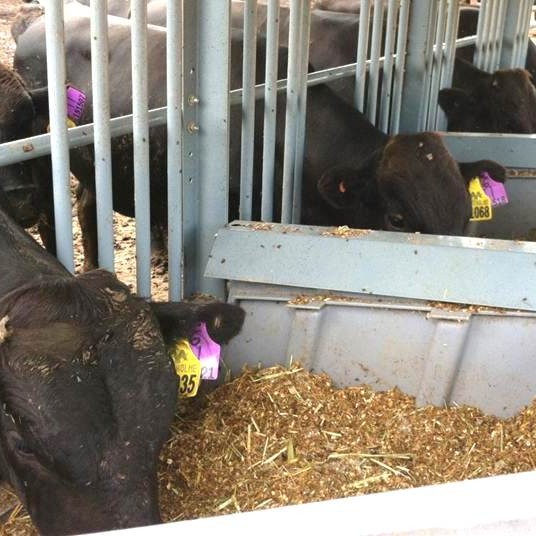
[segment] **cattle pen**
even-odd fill
[[[117,272],[117,229],[114,236],[114,211],[118,205],[112,140],[132,134],[136,294],[151,301],[154,168],[168,170],[159,193],[164,201],[168,300],[174,302],[196,294],[211,295],[241,306],[247,314],[243,331],[224,349],[232,375],[245,367],[286,365],[299,362],[305,369],[329,374],[336,386],[370,385],[379,392],[396,387],[415,398],[418,405],[470,405],[501,418],[511,418],[536,397],[535,338],[536,320],[535,169],[534,133],[447,130],[449,119],[440,106],[442,91],[453,86],[460,60],[490,75],[499,70],[536,69],[536,53],[529,37],[533,7],[532,0],[483,0],[475,7],[456,0],[360,0],[356,16],[318,10],[311,1],[130,0],[129,16],[129,87],[116,87],[111,66],[109,0],[92,0],[85,9],[90,32],[85,56],[91,58],[91,85],[83,89],[92,102],[91,121],[75,126],[67,124],[71,38],[65,25],[75,2],[43,2],[50,131],[0,144],[0,167],[51,156],[55,237],[58,258],[71,273],[75,270],[72,197],[72,151],[90,147],[94,165],[98,267]],[[467,222],[462,233],[434,232],[380,226],[358,229],[337,221],[327,225],[308,224],[307,177],[316,176],[324,142],[331,152],[340,125],[328,126],[331,102],[315,107],[315,88],[362,112],[373,134],[392,137],[434,131],[454,162],[493,161],[506,168],[508,204],[493,209],[493,218]],[[284,532],[297,522],[314,531],[348,527],[358,512],[363,534],[419,534],[439,527],[445,533],[505,534],[507,530],[536,531],[536,519],[530,499],[536,472],[532,472],[234,515],[135,530],[141,533],[194,529],[244,534],[265,525]],[[352,37],[349,56],[334,46],[327,58],[318,34],[344,37],[347,26]],[[162,99],[151,107],[154,70],[166,72]],[[115,114],[111,101],[118,90],[128,95],[128,113]],[[165,148],[154,163],[153,132],[165,132]],[[152,55],[153,34],[165,44],[165,58]],[[165,8],[165,29],[154,19],[158,2]],[[474,495],[485,497],[486,506],[470,511]],[[347,194],[348,183],[341,180],[335,184],[335,195]],[[436,149],[423,155],[426,161],[438,159]],[[317,145],[307,153],[312,138]]]

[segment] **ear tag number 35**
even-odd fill
[[[471,216],[470,221],[482,221],[491,220],[493,216],[492,211],[492,203],[490,199],[483,189],[479,177],[474,177],[469,184],[469,192],[471,199]]]
[[[178,383],[179,397],[194,397],[197,393],[201,379],[201,364],[199,360],[193,352],[189,342],[181,338],[174,346],[171,351],[171,355],[179,381]]]

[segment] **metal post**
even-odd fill
[[[410,0],[401,0],[399,16],[399,29],[397,39],[396,56],[394,72],[393,93],[393,98],[391,110],[390,129],[390,134],[398,134],[400,127],[400,120],[401,108],[404,80],[406,60],[407,38],[409,20],[410,4]]]
[[[93,0],[90,7],[91,11],[91,57],[93,104],[93,115],[95,138],[94,146],[95,154],[95,180],[97,207],[98,255],[99,267],[114,271],[114,239],[113,218],[112,165],[110,127],[109,79],[108,58],[109,53],[107,15],[108,11],[107,0]]]
[[[477,39],[475,47],[474,60],[474,64],[481,69],[484,69],[487,46],[487,41],[489,32],[491,4],[492,0],[482,0],[478,19],[477,30]]]
[[[453,73],[456,49],[456,37],[459,19],[459,4],[457,0],[449,0],[446,34],[445,41],[446,41],[444,55],[445,53],[445,64],[441,74],[440,88],[451,86]],[[435,130],[445,130],[447,125],[446,116],[439,106],[436,107]]]
[[[199,108],[199,186],[200,190],[198,246],[200,270],[197,276],[197,290],[223,297],[224,293],[224,283],[220,280],[202,278],[209,257],[215,232],[228,221],[229,143],[229,72],[230,50],[230,3],[210,0],[198,0],[199,24],[198,28],[199,46],[198,52]]]
[[[273,205],[275,170],[276,121],[277,117],[277,97],[279,22],[279,0],[273,0],[268,5],[267,14],[266,63],[264,101],[264,126],[263,149],[262,191],[261,221],[273,221]]]
[[[366,79],[367,79],[366,66],[368,47],[368,41],[370,14],[370,0],[362,0],[359,21],[359,29],[358,42],[356,56],[355,91],[354,100],[355,106],[359,111],[364,112]]]
[[[304,0],[294,0],[290,6],[289,49],[288,82],[287,90],[283,172],[281,223],[290,223],[292,218],[292,201],[294,189],[293,180],[293,175],[295,163],[298,103],[300,65],[299,50],[300,28],[301,24]]]
[[[66,118],[67,112],[65,83],[66,77],[63,15],[63,2],[51,2],[45,13],[47,63],[47,71],[49,98],[51,142],[51,154],[53,177],[53,192],[55,212],[55,221],[57,252],[58,259],[69,271],[74,272],[73,235],[72,226],[72,213],[70,191],[70,176]]]
[[[167,130],[168,212],[168,251],[169,301],[178,301],[183,298],[182,285],[182,259],[183,251],[182,228],[182,204],[183,190],[182,185],[183,175],[182,171],[183,163],[182,151],[183,147],[182,124],[182,0],[168,0],[167,5],[166,67],[167,77]]]
[[[383,76],[381,98],[381,107],[380,124],[379,126],[382,131],[387,132],[389,125],[389,118],[391,106],[391,95],[393,80],[394,57],[393,57],[396,33],[397,29],[396,21],[397,9],[397,0],[389,0],[387,15],[385,49],[384,51]]]
[[[183,53],[182,57],[183,67],[183,123],[189,127],[185,128],[183,143],[183,207],[182,229],[183,249],[183,277],[184,295],[188,296],[198,291],[198,282],[203,268],[198,247],[200,230],[199,226],[199,137],[197,128],[199,107],[203,105],[199,97],[197,60],[198,54],[198,33],[197,14],[198,4],[197,0],[183,0]]]
[[[298,104],[298,108],[296,134],[296,145],[294,169],[294,180],[292,208],[292,215],[291,219],[293,223],[299,223],[301,218],[302,183],[303,175],[303,165],[305,156],[306,130],[307,88],[308,63],[309,53],[310,19],[310,4],[307,0],[303,6],[302,15],[302,19],[300,23],[300,50],[299,54],[300,62]]]
[[[241,220],[252,220],[253,175],[255,124],[255,88],[256,66],[257,0],[246,0],[244,12],[243,57],[242,86],[243,86],[242,103],[241,155],[240,194],[239,214]]]
[[[145,0],[132,0],[131,4],[132,34],[132,94],[133,116],[133,139],[136,233],[136,257],[137,295],[149,299],[151,295],[151,280],[150,185],[148,109],[148,79],[147,56],[147,9]]]
[[[431,67],[431,83],[427,109],[426,130],[433,130],[435,127],[435,118],[436,114],[441,75],[443,67],[443,59],[444,53],[443,46],[446,30],[446,25],[448,17],[448,13],[446,9],[447,5],[447,0],[439,0],[438,10],[436,23],[435,44],[432,55],[433,59]]]
[[[406,66],[401,98],[404,105],[400,112],[400,122],[399,126],[401,132],[416,132],[422,123],[424,112],[426,89],[426,68],[429,39],[429,23],[435,3],[428,0],[413,0],[410,7],[407,46]]]
[[[378,97],[379,78],[380,66],[379,60],[381,50],[383,27],[383,1],[378,1],[374,3],[370,61],[369,72],[369,85],[367,99],[367,105],[366,114],[369,120],[376,125],[376,113]]]
[[[517,2],[510,1],[506,2],[505,21],[502,37],[502,46],[500,54],[499,67],[504,69],[524,66],[528,39],[528,27],[530,24],[530,14],[532,7],[532,2],[529,0],[521,0]],[[527,29],[526,33],[522,36],[524,27]]]
[[[504,31],[506,8],[507,0],[498,0],[498,5],[497,7],[498,11],[496,25],[494,31],[492,48],[489,67],[490,72],[496,71],[499,67],[499,61],[501,53],[502,43],[502,36]]]

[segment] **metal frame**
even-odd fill
[[[536,288],[526,282],[533,280],[536,273],[536,244],[466,237],[454,237],[373,231],[367,231],[338,235],[324,228],[295,225],[271,224],[269,229],[258,229],[246,222],[236,221],[219,231],[205,272],[207,277],[317,289],[459,303],[536,311]],[[517,276],[508,278],[513,269]]]
[[[168,178],[169,206],[170,298],[176,300],[197,290],[223,295],[223,283],[204,279],[201,274],[209,255],[214,233],[227,221],[228,119],[229,105],[243,100],[243,90],[228,92],[229,33],[221,30],[229,27],[229,6],[209,7],[209,1],[184,0],[182,37],[180,0],[174,0],[168,27],[168,66],[179,74],[182,55],[183,90],[181,95],[180,74],[168,77],[168,101],[176,104],[147,112],[144,93],[135,98],[134,115],[109,120],[110,136],[136,131],[137,159],[138,292],[145,297],[150,297],[150,267],[147,142],[143,140],[150,127],[168,123],[170,172]],[[362,32],[357,52],[357,65],[361,70],[370,69],[373,95],[377,73],[382,65],[385,73],[379,117],[382,128],[389,125],[393,133],[413,130],[425,120],[427,91],[433,95],[450,80],[455,46],[474,44],[479,36],[455,40],[457,10],[452,1],[445,21],[443,9],[435,36],[435,52],[432,44],[433,25],[426,22],[436,18],[428,0],[388,0],[387,23],[390,28],[398,15],[396,46],[390,31],[386,47],[387,57],[380,57],[378,37],[384,16],[379,9],[373,17],[372,41],[375,53],[367,60],[368,30]],[[266,127],[263,185],[268,187],[263,196],[262,218],[270,220],[273,213],[274,138],[276,111],[276,91],[287,90],[288,102],[285,172],[284,221],[298,221],[300,212],[299,195],[306,106],[305,86],[356,74],[356,63],[305,75],[306,54],[309,26],[308,9],[299,10],[300,1],[294,2],[288,87],[286,80],[277,81],[277,54],[269,49],[265,85],[253,86],[254,72],[248,65],[254,57],[249,48],[249,62],[245,62],[245,78],[249,79],[245,108],[252,109],[253,97],[267,96],[265,105]],[[92,144],[94,127],[87,125],[67,130],[64,123],[65,103],[62,86],[54,87],[54,80],[62,80],[62,7],[53,3],[47,13],[48,37],[51,41],[49,67],[52,136],[48,134],[0,145],[0,162],[4,165],[52,153],[55,178],[56,221],[60,258],[72,270],[71,208],[68,193],[68,147]],[[534,136],[519,136],[459,134],[445,137],[452,152],[460,160],[493,157],[512,167],[536,167],[531,150]],[[496,42],[489,47],[488,62],[500,61],[500,66],[515,66],[522,62],[525,42],[521,37],[528,28],[531,1],[523,0],[519,10],[510,2],[487,0],[490,6],[495,1],[502,9],[494,20],[494,39],[503,21],[505,30],[502,48]],[[100,265],[113,268],[113,249],[110,239],[111,217],[111,191],[109,173],[108,135],[105,128],[96,136],[97,153],[102,155],[97,171]],[[145,5],[139,0],[133,10],[133,42],[136,86],[143,86],[145,75],[139,64],[143,64]],[[95,61],[95,78],[96,125],[107,125],[105,64]],[[277,3],[271,3],[269,11],[269,42],[277,42]],[[100,0],[92,6],[93,27],[103,26],[106,0]],[[105,57],[106,39],[97,39],[93,46],[93,57]],[[430,106],[427,122],[430,127],[441,124],[442,115]],[[429,70],[435,72],[431,85],[421,83]],[[358,100],[365,102],[364,85],[358,91]],[[369,98],[369,113],[376,115],[373,101]],[[183,49],[171,45],[182,40],[187,46]],[[251,110],[246,134],[251,131]]]

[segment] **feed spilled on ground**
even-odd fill
[[[336,389],[327,375],[309,373],[297,365],[288,369],[280,367],[246,371],[236,379],[215,389],[204,401],[197,399],[181,401],[170,439],[161,454],[159,472],[162,515],[165,521],[196,518],[321,500],[536,469],[536,402],[526,408],[514,418],[502,420],[470,407],[415,407],[415,399],[395,389],[384,392],[375,392],[367,386]],[[23,509],[17,507],[4,522],[3,533],[10,535],[33,534],[31,524]]]

